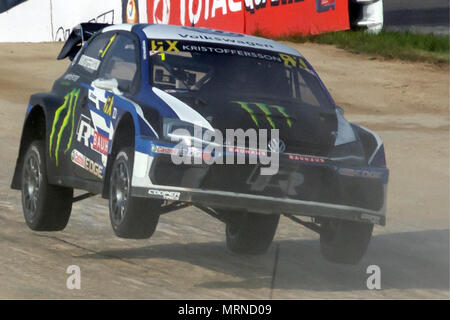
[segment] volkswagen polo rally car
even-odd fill
[[[301,54],[289,47],[268,39],[208,29],[165,25],[108,25],[86,23],[75,28],[57,58],[72,61],[65,73],[55,81],[51,91],[32,95],[27,109],[16,167],[11,188],[21,190],[24,216],[29,228],[40,231],[55,231],[64,229],[69,219],[73,203],[94,195],[108,199],[112,228],[118,237],[139,239],[148,238],[154,233],[160,215],[192,205],[226,223],[226,247],[235,252],[250,254],[264,253],[272,242],[281,214],[319,233],[322,253],[327,260],[342,263],[357,263],[366,251],[374,225],[385,225],[386,191],[388,177],[383,144],[379,136],[370,130],[347,121],[313,68]],[[221,132],[225,134],[229,130],[269,132],[268,143],[252,147],[246,139],[206,140],[206,133]],[[262,174],[269,164],[252,160],[256,155],[278,160],[276,170],[270,174]],[[173,158],[182,155],[201,161],[176,163]],[[224,163],[217,160],[241,156],[242,163]],[[74,189],[86,190],[84,194],[74,197]]]

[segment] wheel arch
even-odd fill
[[[37,140],[41,140],[46,145],[46,122],[47,116],[44,108],[39,104],[34,105],[30,105],[27,112],[22,131],[19,147],[19,151],[13,176],[11,184],[12,189],[21,189],[21,175],[23,164],[23,158],[29,146],[33,141]]]
[[[135,149],[136,127],[133,116],[128,112],[123,113],[117,122],[116,130],[115,129],[110,152],[108,156],[108,160],[104,178],[102,193],[102,197],[106,199],[108,198],[109,182],[109,178],[111,170],[114,160],[121,148],[125,146]]]
[[[49,131],[52,111],[57,108],[63,103],[63,99],[55,94],[50,92],[42,93],[33,94],[30,99],[22,131],[19,147],[19,151],[11,184],[12,189],[21,189],[21,173],[23,156],[24,156],[30,143],[35,140],[43,140],[46,146],[47,144],[47,136]],[[48,154],[46,154],[46,164],[48,159]]]

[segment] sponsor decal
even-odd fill
[[[97,71],[100,65],[101,61],[97,59],[84,55],[82,55],[78,63],[81,66],[87,69],[94,70],[92,71]]]
[[[78,151],[79,150],[74,149],[71,154],[71,158],[72,162],[83,168],[85,167],[85,156]]]
[[[84,116],[82,116],[79,122],[77,133],[77,142],[83,142],[85,146],[95,151],[104,156],[108,156],[109,144],[109,138],[101,133],[94,127],[90,124],[90,119]],[[106,157],[104,160],[106,163]]]
[[[117,34],[114,34],[110,39],[107,44],[105,48],[99,50],[99,56],[103,59],[106,54],[110,48],[112,44],[116,38]],[[97,67],[98,69],[98,66]]]
[[[255,106],[264,114],[266,119],[269,123],[272,128],[276,130],[276,126],[271,116],[272,114],[272,110],[278,112],[284,117],[286,122],[289,127],[292,127],[292,119],[286,112],[284,107],[276,105],[268,105],[263,103],[253,102],[235,101],[231,102],[238,104],[243,109],[248,112],[255,125],[259,127],[260,123],[251,105]]]
[[[196,52],[205,52],[221,54],[236,55],[244,57],[256,58],[265,60],[278,62],[282,63],[284,60],[279,56],[271,54],[259,52],[255,52],[246,50],[238,49],[225,48],[214,46],[210,46],[200,45],[196,42],[195,45],[187,44],[181,44],[181,51]]]
[[[156,153],[172,155],[172,154],[175,155],[179,153],[179,150],[174,148],[168,147],[159,146],[153,145],[152,148],[152,152]]]
[[[80,76],[73,74],[68,74],[62,79],[74,82],[77,82],[79,80]]]
[[[200,32],[200,33],[209,34],[217,36],[221,36],[238,37],[244,37],[244,35],[242,34],[224,31],[222,30],[218,30],[205,28],[197,27],[183,27],[183,29],[185,29],[189,31]]]
[[[113,104],[114,104],[114,96],[111,96],[107,97],[107,98],[103,108],[103,112],[108,115],[111,116]]]
[[[227,147],[227,152],[239,154],[249,155],[250,156],[261,156],[265,157],[267,156],[267,152],[263,150],[250,149],[246,148],[234,147]]]
[[[358,177],[368,178],[379,179],[383,177],[383,172],[367,170],[345,168],[341,168],[338,170],[339,174],[347,176]]]
[[[133,0],[122,0],[122,14],[123,22],[125,23],[134,24],[139,23],[139,6],[137,1]]]
[[[143,40],[142,43],[142,48],[143,52],[142,57],[143,55],[143,60],[147,60],[147,43],[146,45],[147,41],[145,40]]]
[[[370,215],[368,214],[362,213],[360,217],[362,220],[366,220],[374,224],[379,224],[381,220],[381,218],[377,216]]]
[[[211,152],[204,152],[200,149],[195,147],[182,146],[174,148],[154,145],[152,147],[152,152],[155,153],[171,155],[177,155],[189,157],[200,158],[206,161],[211,160],[213,156]]]
[[[269,6],[267,3],[270,3],[270,8],[271,7],[275,7],[289,5],[300,2],[304,2],[304,0],[244,0],[245,8],[246,11],[252,13],[250,14],[254,14],[256,10],[263,9]],[[332,1],[317,0],[315,1],[322,2],[330,2]]]
[[[114,121],[117,117],[117,112],[118,112],[116,107],[113,108],[112,118]]]
[[[167,191],[165,190],[149,189],[148,192],[149,195],[154,196],[161,198],[165,200],[169,200],[178,201],[180,198],[180,192]]]
[[[80,89],[74,89],[65,96],[63,105],[58,108],[55,113],[49,140],[49,155],[52,160],[53,156],[53,148],[54,144],[53,141],[55,140],[55,147],[54,154],[55,160],[57,167],[59,164],[59,151],[65,128],[66,129],[69,125],[69,138],[65,148],[64,153],[68,152],[71,146],[74,133],[74,122],[75,110],[78,100]],[[57,129],[56,128],[60,120],[61,118],[61,122],[58,133],[56,134]],[[65,114],[63,118],[63,111]]]
[[[78,150],[74,149],[71,154],[71,158],[72,162],[84,169],[95,176],[101,179],[103,178],[103,174],[102,173],[104,169],[103,165],[98,164],[87,157],[80,152]]]
[[[335,10],[335,4],[336,0],[316,0],[316,11],[320,13],[321,12],[325,12],[331,10],[329,9]]]
[[[221,42],[224,44],[236,45],[240,45],[254,47],[263,48],[267,48],[271,49],[275,47],[271,44],[267,43],[261,43],[253,41],[245,40],[239,40],[238,38],[226,37],[213,36],[206,34],[183,34],[181,33],[177,35],[186,40],[194,40],[196,41],[201,40],[205,40]]]
[[[92,91],[90,92],[89,93],[89,99],[93,101],[97,101],[97,97]]]
[[[298,56],[294,56],[280,53],[279,55],[283,61],[283,62],[285,66],[289,66],[296,67],[304,69],[308,69],[308,68],[303,58],[302,58]]]
[[[108,137],[106,137],[98,132],[99,131],[94,131],[93,139],[92,148],[102,154],[107,155],[108,153],[109,141]]]
[[[311,163],[325,163],[325,159],[323,158],[311,156],[299,155],[293,154],[289,154],[289,156],[288,156],[290,160],[306,162]]]
[[[171,52],[169,51],[178,52],[179,50],[177,47],[178,41],[164,40],[150,40],[151,48],[150,46],[151,52],[160,51],[164,51]]]

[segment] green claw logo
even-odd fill
[[[272,118],[272,113],[271,109],[277,110],[286,120],[287,125],[292,128],[292,121],[290,116],[285,111],[284,107],[276,105],[267,105],[263,103],[251,102],[234,101],[232,102],[240,105],[242,109],[246,110],[249,114],[254,123],[259,127],[260,125],[258,119],[255,114],[254,110],[249,105],[254,105],[258,107],[264,114],[267,120],[273,129],[277,129],[276,128],[275,124]]]
[[[59,121],[62,116],[63,111],[66,111],[65,115],[56,138],[56,146],[54,152],[57,167],[58,165],[58,157],[62,136],[66,127],[70,124],[70,136],[67,144],[64,153],[68,152],[71,146],[75,128],[74,129],[74,124],[75,110],[77,103],[80,91],[80,89],[74,89],[64,97],[65,100],[63,104],[56,110],[53,123],[49,141],[49,154],[52,159],[52,152],[53,142],[54,136],[56,132],[56,127]]]

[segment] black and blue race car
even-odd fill
[[[234,252],[253,254],[264,253],[272,242],[281,214],[319,233],[322,253],[327,260],[342,263],[357,263],[365,253],[375,224],[385,225],[387,173],[383,143],[379,136],[370,130],[347,121],[313,68],[303,56],[292,48],[268,39],[210,29],[164,25],[110,25],[85,23],[75,27],[57,59],[69,58],[72,62],[65,73],[55,81],[51,92],[32,94],[27,111],[11,188],[21,190],[25,221],[32,230],[55,231],[64,229],[68,222],[73,203],[94,195],[100,195],[109,201],[110,220],[115,234],[121,238],[148,239],[155,231],[160,215],[192,205],[225,222],[227,247]],[[205,138],[218,132],[227,133],[231,130],[245,132],[271,132],[266,144],[252,145],[248,134],[242,140],[232,136],[222,140]],[[256,158],[276,159],[276,170],[268,175],[262,172],[272,164],[261,161],[250,161]],[[196,161],[176,163],[177,157],[189,157]],[[238,163],[220,161],[239,157],[245,161]],[[74,197],[74,189],[86,190],[84,194]]]

